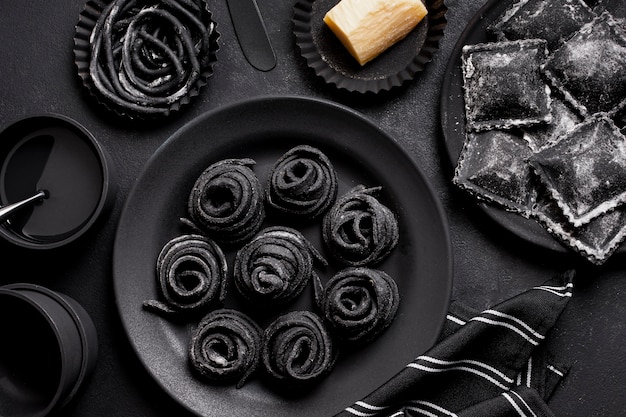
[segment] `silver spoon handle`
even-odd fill
[[[47,191],[41,190],[32,196],[20,201],[0,207],[0,224],[4,223],[11,215],[25,207],[47,197]]]

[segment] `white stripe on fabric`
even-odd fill
[[[472,373],[481,377],[487,380],[500,388],[504,390],[510,389],[505,385],[491,376],[488,375],[483,372],[479,371],[474,368],[465,367],[461,366],[457,367],[441,368],[432,368],[422,365],[414,363],[410,363],[407,367],[426,371],[435,373],[444,372],[452,370],[456,370],[465,371]]]
[[[388,417],[393,417],[404,416],[406,415],[403,410],[410,410],[429,417],[442,417],[440,416],[458,417],[456,414],[436,404],[429,402],[421,400],[416,400],[405,404],[401,406],[401,410],[389,415]],[[378,407],[382,409],[390,407],[388,407]]]
[[[464,364],[473,365],[487,370],[492,372],[502,378],[506,383],[512,383],[513,379],[510,378],[505,374],[496,368],[479,361],[473,360],[465,360],[449,361],[438,359],[433,357],[425,356],[421,356],[416,359],[418,360],[422,360],[436,364],[446,366],[451,365],[455,365]]]
[[[526,386],[529,388],[531,388],[531,383],[532,365],[532,356],[531,356],[528,361],[527,369],[526,382]]]
[[[411,403],[416,403],[425,406],[429,407],[435,410],[440,412],[445,415],[452,417],[456,417],[458,416],[454,413],[436,404],[429,402],[421,400],[418,400]]]
[[[484,313],[492,314],[499,317],[506,318],[513,321],[521,326],[537,338],[541,340],[545,339],[545,335],[542,335],[522,320],[514,316],[495,310],[485,310]]]
[[[458,417],[456,414],[436,404],[421,400],[417,400],[411,402],[402,408],[410,409],[417,412],[420,412],[426,415],[434,417],[438,417],[442,415],[453,417]],[[378,412],[390,408],[388,407],[375,406],[362,401],[357,401],[354,405],[368,410],[375,411],[374,413],[359,411],[352,407],[346,408],[345,411],[360,417],[368,417],[375,416]],[[388,417],[404,415],[403,411],[398,411]],[[439,414],[433,414],[426,409],[429,408],[439,412]]]
[[[409,406],[405,407],[405,408],[418,413],[425,416],[430,417],[439,417],[438,415],[423,409],[415,407]]]
[[[534,289],[546,291],[554,294],[561,297],[572,297],[572,291],[567,291],[574,287],[572,283],[569,283],[563,286],[546,286],[546,285],[534,287]]]
[[[359,417],[371,417],[376,415],[378,413],[367,413],[356,410],[354,408],[350,407],[349,407],[345,409],[345,411],[350,413]]]
[[[567,283],[566,285],[560,286],[554,286],[542,285],[535,288],[550,289],[558,291],[565,291],[573,288],[573,283]]]
[[[572,297],[572,292],[567,292],[563,293],[555,291],[551,289],[539,287],[537,287],[534,289],[543,290],[552,293],[560,297]]]
[[[513,407],[518,414],[522,417],[528,417],[524,412],[516,403],[512,397],[507,393],[504,393],[502,394]]]
[[[449,320],[457,324],[462,326],[466,324],[466,321],[463,320],[457,317],[456,317],[449,314],[445,317]]]
[[[530,413],[532,417],[537,417],[537,416],[533,411],[532,409],[520,395],[514,391],[509,391],[513,394],[517,397],[518,397],[519,401],[525,406]]]
[[[564,375],[564,373],[560,371],[560,370],[555,367],[551,365],[549,365],[548,364],[547,369],[561,377],[565,376]]]
[[[485,322],[483,323],[504,327],[510,329],[517,333],[525,339],[534,346],[538,346],[539,342],[533,339],[528,335],[518,328],[509,323],[495,320],[493,320],[478,316],[471,319],[471,320],[476,321]]]
[[[389,407],[383,407],[371,405],[362,401],[358,401],[354,404],[369,410],[374,410],[379,411],[385,409]]]

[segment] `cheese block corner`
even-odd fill
[[[426,16],[428,12],[421,0],[342,0],[326,13],[323,19],[326,24],[360,65],[364,65],[375,58],[387,49],[408,35],[419,23]]]

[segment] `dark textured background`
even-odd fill
[[[233,32],[225,0],[209,0],[222,37],[215,73],[199,98],[174,117],[152,124],[124,123],[93,102],[82,87],[73,65],[72,38],[83,0],[1,0],[0,5],[0,130],[22,117],[45,112],[63,113],[87,127],[110,153],[115,163],[119,189],[114,207],[106,217],[78,242],[62,249],[46,253],[17,249],[1,241],[0,250],[3,267],[0,284],[31,281],[68,294],[80,302],[93,317],[100,337],[100,354],[95,372],[82,391],[61,414],[65,416],[186,416],[185,410],[163,392],[141,366],[124,335],[115,306],[111,273],[111,256],[117,221],[129,190],[152,153],[178,128],[202,113],[236,101],[259,95],[293,94],[330,99],[352,107],[366,115],[397,140],[423,170],[448,213],[454,258],[454,298],[480,310],[542,282],[563,269],[577,268],[575,294],[548,341],[558,360],[571,363],[572,369],[549,403],[557,416],[626,416],[626,400],[623,395],[626,384],[625,268],[623,255],[616,255],[602,267],[593,267],[575,256],[553,253],[533,247],[492,223],[465,195],[451,185],[452,167],[446,157],[439,121],[439,92],[449,55],[465,25],[482,5],[482,0],[449,0],[446,33],[433,62],[411,83],[398,91],[365,98],[341,93],[319,81],[299,58],[291,30],[292,0],[259,1],[259,5],[279,60],[275,70],[265,73],[254,70],[244,59]]]

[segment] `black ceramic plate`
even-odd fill
[[[424,0],[429,13],[405,38],[394,45],[366,65],[360,66],[323,21],[324,15],[340,0],[299,0],[294,7],[294,35],[301,54],[310,68],[327,83],[343,90],[361,93],[376,93],[398,87],[411,80],[431,61],[438,48],[447,23],[445,16],[447,9],[443,0]]]
[[[308,98],[278,97],[253,99],[210,112],[189,123],[168,139],[150,160],[130,193],[121,217],[115,242],[113,271],[115,295],[122,321],[132,345],[148,371],[170,395],[198,416],[213,417],[232,415],[288,417],[295,416],[330,416],[359,399],[383,383],[433,344],[445,319],[451,286],[452,265],[450,243],[445,215],[429,184],[421,172],[394,140],[356,112],[339,105]],[[143,310],[142,301],[158,297],[154,270],[157,256],[163,245],[181,232],[177,219],[184,215],[188,194],[197,177],[210,164],[225,158],[253,157],[256,161],[255,171],[263,183],[273,163],[286,151],[297,144],[310,144],[325,152],[333,163],[339,178],[339,193],[344,193],[357,184],[380,185],[384,190],[379,198],[397,214],[401,228],[399,245],[379,267],[397,280],[401,296],[399,313],[389,329],[372,344],[340,358],[330,375],[304,394],[294,395],[274,386],[260,372],[242,387],[209,385],[195,378],[189,369],[187,359],[188,342],[195,323],[175,323]],[[323,250],[319,224],[301,225],[290,224],[302,231],[318,249]],[[288,310],[312,309],[312,292],[310,286]],[[226,307],[245,309],[232,285]],[[332,265],[328,270],[316,270],[324,282],[336,268]],[[263,327],[269,322],[264,318],[258,323]],[[230,266],[234,254],[227,252]],[[276,218],[267,222],[277,224]]]
[[[459,39],[453,51],[444,76],[441,93],[441,120],[446,148],[452,165],[456,166],[465,138],[465,117],[461,63],[462,47],[466,45],[495,41],[487,33],[486,28],[496,19],[512,4],[512,0],[490,0],[481,8],[469,23]],[[479,203],[480,207],[493,221],[526,241],[544,248],[560,252],[570,251],[556,239],[538,222],[484,203]]]

